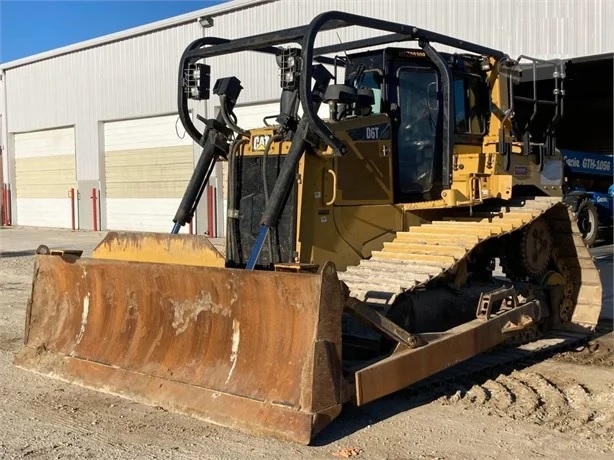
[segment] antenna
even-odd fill
[[[343,54],[344,54],[347,61],[350,65],[352,63],[346,51],[344,50],[343,49]],[[340,44],[343,44],[343,42],[340,37],[339,32],[336,32],[336,34]]]

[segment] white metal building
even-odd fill
[[[321,12],[333,9],[402,22],[500,49],[512,56],[523,54],[541,58],[561,58],[604,53],[614,51],[614,0],[378,0],[235,0],[220,5],[0,65],[0,141],[2,157],[0,175],[3,185],[3,211],[13,225],[61,227],[87,229],[169,231],[176,208],[200,151],[185,134],[177,118],[176,95],[179,56],[191,41],[203,36],[233,38],[304,24]],[[236,74],[244,86],[236,112],[243,127],[248,128],[275,113],[279,92],[278,71],[272,59],[262,63],[258,53],[242,53],[210,59],[212,84],[218,78]],[[198,233],[211,232],[221,236],[224,231],[223,167],[218,167],[212,182],[216,187],[215,206],[203,200],[195,222]],[[370,37],[371,31],[363,29],[343,29],[326,33],[320,44]],[[214,97],[199,109],[204,117],[212,117],[217,102]],[[215,229],[210,228],[207,208],[216,209]]]

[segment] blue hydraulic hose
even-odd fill
[[[171,232],[171,234],[178,234],[180,230],[181,226],[180,223],[175,223]]]
[[[269,231],[269,227],[265,225],[262,225],[255,243],[250,254],[246,267],[247,270],[253,270],[256,264],[263,246],[265,240],[267,236]]]

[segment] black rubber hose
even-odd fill
[[[203,150],[191,177],[178,209],[173,220],[173,222],[182,226],[190,222],[193,216],[192,210],[195,208],[201,196],[213,166],[215,164],[216,148],[214,142],[207,142]]]
[[[206,136],[202,140],[203,150],[191,177],[173,221],[176,225],[173,229],[173,234],[178,227],[190,222],[207,184],[216,160],[216,156],[220,153],[224,153],[218,143],[217,136],[222,135],[215,129],[207,129]],[[234,101],[229,101],[224,98],[225,108],[231,111],[234,107]],[[222,113],[218,113],[216,120],[218,124],[224,125],[224,117]]]
[[[220,112],[224,121],[229,128],[239,135],[243,136],[247,135],[247,132],[239,127],[236,123],[236,116],[235,119],[231,119],[231,115],[235,115],[230,111],[228,109],[227,104],[227,100],[225,95],[220,96]]]
[[[249,141],[245,138],[239,138],[233,142],[230,151],[228,162],[228,204],[227,208],[228,212],[227,221],[227,260],[235,261],[239,261],[238,240],[239,236],[238,220],[238,216],[232,216],[230,211],[234,212],[238,211],[237,192],[237,183],[239,179],[237,175],[237,158],[240,147]]]
[[[288,153],[284,162],[269,199],[269,203],[265,208],[260,224],[272,228],[276,226],[281,213],[291,189],[299,163],[306,148],[307,143],[305,139],[308,133],[309,126],[306,118],[303,118],[299,123]]]
[[[273,142],[278,141],[284,138],[280,135],[274,135],[268,140],[263,153],[262,164],[262,177],[264,194],[265,202],[265,206],[267,206],[269,201],[269,190],[267,176],[267,161],[269,152]],[[269,250],[269,254],[273,264],[273,249],[271,233],[269,232],[267,236],[267,243]],[[277,229],[276,226],[274,230],[276,242],[277,240]],[[281,254],[278,254],[278,258],[281,263]]]

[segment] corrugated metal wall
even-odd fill
[[[102,121],[171,113],[176,110],[177,67],[180,55],[189,42],[202,35],[202,28],[196,23],[161,31],[39,62],[7,71],[9,132],[23,132],[71,124],[76,124],[77,172],[79,180],[99,180],[100,169],[98,129],[98,122]]]
[[[79,180],[104,180],[99,122],[104,121],[172,113],[176,110],[177,60],[188,43],[204,34],[197,21],[188,24],[7,70],[8,133],[13,133],[71,125],[76,125],[77,174]],[[333,9],[407,23],[503,50],[512,56],[523,54],[544,58],[568,57],[614,51],[614,30],[610,25],[614,16],[614,0],[376,0],[279,0],[275,2],[215,17],[214,27],[206,30],[206,34],[230,38],[304,24],[321,12]],[[263,60],[257,53],[242,53],[212,60],[212,83],[219,77],[237,75],[245,88],[239,100],[240,104],[277,99],[279,93],[278,70],[270,56]],[[321,44],[348,41],[373,35],[370,30],[353,28],[326,33],[317,43]],[[207,105],[208,116],[212,116],[216,102],[213,98]]]
[[[307,23],[319,13],[330,10],[339,10],[381,19],[407,23],[420,28],[428,29],[501,50],[515,58],[521,54],[547,59],[611,52],[614,48],[614,30],[609,24],[614,18],[614,0],[502,0],[379,0],[375,1],[339,0],[280,0],[273,3],[217,17],[213,28],[207,30],[207,34],[231,38],[260,33]],[[231,56],[211,59],[213,81],[219,77],[236,74],[245,88],[240,97],[240,104],[278,98],[279,88],[275,63],[268,57],[265,62],[257,53],[238,53]],[[325,33],[315,44],[332,44],[341,40],[345,42],[376,35],[372,30],[354,27]],[[437,48],[446,51],[445,46]]]

